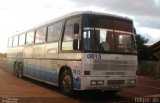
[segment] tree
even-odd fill
[[[150,48],[145,45],[148,41],[148,39],[147,39],[142,36],[138,34],[136,36],[136,41],[138,54],[138,58],[139,62],[140,62],[144,60],[149,60],[151,56],[151,52]]]

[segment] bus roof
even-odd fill
[[[133,20],[127,17],[124,17],[112,14],[106,13],[97,12],[89,11],[79,11],[75,12],[72,12],[67,14],[63,16],[58,17],[54,19],[48,21],[40,24],[32,27],[24,30],[14,34],[18,35],[22,33],[26,33],[24,32],[30,31],[42,26],[53,23],[54,22],[65,19],[66,18],[78,15],[89,14],[93,15],[91,14],[96,15],[101,15],[115,18],[129,21],[131,21]]]
[[[71,15],[69,16],[73,15],[74,16],[75,15],[88,14],[101,15],[112,17],[123,19],[132,20],[130,18],[116,15],[112,14],[99,12],[89,11],[80,11],[76,12],[73,12],[67,15]]]
[[[99,12],[87,11],[78,11],[76,12],[72,12],[65,15],[52,20],[51,20],[45,24],[49,24],[48,23],[60,20],[73,16],[87,14],[100,15],[102,15],[110,17],[117,18],[125,20],[131,21],[133,20],[127,17],[120,16],[112,14]]]

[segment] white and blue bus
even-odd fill
[[[109,14],[93,12],[83,11],[85,12],[75,12],[56,19],[35,27],[31,29],[18,33],[8,39],[8,54],[7,52],[9,66],[13,68],[13,72],[19,77],[27,77],[57,86],[59,86],[64,93],[69,94],[76,90],[89,90],[116,91],[120,90],[124,88],[132,87],[136,85],[137,54],[136,49],[134,28],[132,20],[128,18]]]

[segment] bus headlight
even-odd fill
[[[90,83],[92,85],[104,85],[104,80],[91,80]]]
[[[96,85],[97,84],[96,80],[91,80],[90,83],[92,85]]]

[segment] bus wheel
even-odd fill
[[[64,94],[71,95],[73,92],[73,85],[72,72],[69,70],[65,70],[62,72],[60,84],[61,89]]]
[[[18,63],[16,61],[14,64],[14,73],[17,77],[18,75]]]
[[[18,76],[19,78],[23,78],[23,65],[24,64],[20,63],[18,65]]]

